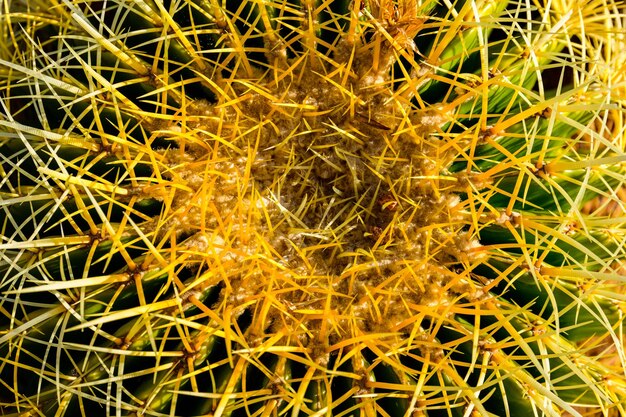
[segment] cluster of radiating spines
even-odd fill
[[[494,57],[481,57],[477,74],[458,69],[467,57],[455,48],[483,49],[487,33],[469,4],[432,21],[425,18],[431,6],[376,4],[361,10],[356,1],[344,18],[305,2],[301,11],[289,5],[291,37],[272,26],[268,9],[251,3],[234,13],[216,7],[207,24],[196,26],[214,38],[189,38],[187,29],[141,1],[129,16],[109,23],[88,5],[67,8],[72,27],[92,38],[87,42],[50,41],[35,62],[28,57],[6,62],[11,83],[3,85],[12,112],[3,114],[2,127],[13,133],[3,145],[10,157],[3,188],[11,202],[3,226],[3,257],[16,261],[4,267],[5,316],[17,316],[0,340],[24,356],[56,357],[49,365],[35,358],[35,367],[46,367],[44,397],[55,397],[62,386],[64,408],[75,395],[99,403],[114,398],[126,409],[166,409],[184,394],[203,399],[202,385],[226,394],[204,404],[216,411],[246,407],[246,401],[272,401],[307,411],[331,406],[383,412],[376,398],[392,395],[402,409],[486,410],[482,395],[493,397],[491,406],[507,408],[518,397],[548,413],[552,406],[568,409],[568,402],[613,402],[624,376],[604,370],[567,343],[604,330],[618,341],[620,314],[599,286],[616,268],[608,260],[623,256],[623,233],[578,215],[577,206],[597,194],[610,197],[622,177],[620,147],[584,126],[592,117],[602,117],[603,92],[558,85],[554,97],[531,89],[542,66],[550,63],[565,44],[556,29],[526,40],[515,29],[493,44]],[[22,338],[20,332],[37,330],[29,295],[46,292],[66,305],[42,314],[43,333],[58,343],[50,349]],[[140,33],[115,31],[124,25],[149,26],[157,52],[166,47],[166,31],[175,41],[152,62],[143,50],[121,47]],[[126,360],[144,381],[134,399],[104,386],[123,374]],[[484,2],[478,12],[483,20],[501,13],[505,3]],[[94,332],[90,342],[71,341],[66,352],[60,344],[80,330]],[[236,394],[253,375],[264,381],[246,394]],[[583,151],[574,144],[585,133],[597,144]],[[151,352],[155,361],[133,361],[133,351]],[[23,100],[37,88],[44,90],[35,106]],[[434,46],[426,53],[418,41],[429,32]],[[224,51],[206,58],[201,52],[209,45]],[[195,88],[213,95],[207,101],[194,96]],[[261,24],[246,26],[252,9]],[[57,47],[69,57],[60,60],[50,51]],[[33,114],[40,130],[27,128]],[[33,208],[20,218],[24,200]],[[506,13],[525,15],[521,5]],[[8,384],[3,388],[19,396],[18,388]],[[83,80],[76,79],[75,69],[86,72]],[[29,27],[43,31],[37,18]],[[331,35],[342,27],[346,36]]]

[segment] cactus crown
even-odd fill
[[[0,20],[0,260],[0,406],[7,414],[56,415],[238,415],[435,416],[580,414],[583,405],[607,414],[622,411],[625,387],[620,264],[625,244],[620,186],[624,179],[624,30],[615,2],[398,1],[184,0],[5,2]],[[619,218],[606,215],[610,206]]]

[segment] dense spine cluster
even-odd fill
[[[415,416],[618,415],[625,413],[626,381],[623,337],[624,179],[625,34],[619,7],[612,1],[430,1],[196,0],[2,1],[0,19],[0,415],[85,416]]]

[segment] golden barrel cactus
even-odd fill
[[[624,146],[626,43],[622,9],[615,0],[439,0],[2,0],[0,20],[0,414],[4,416],[352,416],[375,417],[625,415],[623,258],[626,252],[624,205],[619,197],[626,172]]]

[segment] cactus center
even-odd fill
[[[444,308],[461,295],[472,291],[469,277],[457,275],[454,268],[480,246],[465,230],[468,215],[458,194],[469,186],[467,178],[444,171],[455,150],[443,148],[435,135],[447,121],[442,108],[417,108],[393,89],[389,69],[372,70],[371,53],[343,45],[328,62],[313,64],[304,59],[290,60],[282,78],[269,71],[235,78],[216,104],[197,100],[181,110],[185,123],[159,130],[177,145],[160,151],[165,169],[161,174],[171,181],[164,193],[175,195],[171,204],[146,230],[165,230],[181,263],[198,271],[192,288],[223,285],[215,308],[225,317],[237,317],[248,308],[254,310],[248,341],[282,333],[289,344],[305,344],[312,340],[325,346],[364,334],[389,334],[392,339],[413,328],[412,318],[424,308]]]

